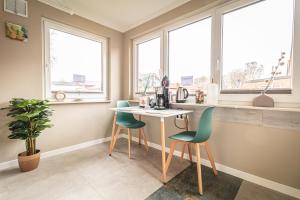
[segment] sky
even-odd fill
[[[243,67],[245,63],[255,61],[264,66],[264,77],[270,77],[271,67],[277,64],[282,51],[286,52],[288,58],[290,55],[292,40],[293,0],[267,0],[256,4],[225,14],[223,18],[223,73],[225,74],[237,68]]]
[[[96,82],[94,81],[101,82],[102,44],[99,42],[94,41],[52,29],[50,29],[50,54],[55,58],[55,62],[52,63],[51,76],[52,81],[62,81],[73,82],[73,74],[84,75],[86,76],[86,80]]]
[[[140,72],[144,74],[151,73],[160,73],[160,44],[161,40],[160,38],[156,38],[140,44],[138,44],[138,64]]]
[[[205,76],[209,79],[210,78],[211,64],[211,18],[207,18],[176,30],[169,32],[169,74],[171,82],[180,82],[182,76],[189,76],[198,77]]]

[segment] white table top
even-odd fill
[[[109,109],[111,110],[119,112],[123,112],[135,114],[147,116],[157,117],[164,118],[180,115],[185,114],[191,113],[194,111],[192,110],[171,109],[161,110],[156,110],[149,108],[142,108],[135,106],[131,106],[133,107],[112,108]]]

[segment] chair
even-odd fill
[[[213,157],[208,141],[212,131],[212,115],[214,108],[215,107],[209,107],[204,110],[200,119],[198,126],[198,130],[196,131],[186,131],[170,136],[169,138],[173,140],[175,140],[171,142],[170,148],[170,152],[167,159],[166,167],[166,171],[168,170],[171,160],[173,156],[176,145],[176,144],[180,143],[184,145],[190,145],[194,146],[196,154],[197,160],[197,164],[198,186],[198,190],[201,195],[203,195],[202,181],[201,166],[200,145],[204,145],[213,170],[214,175],[218,175],[218,173],[216,169]]]
[[[117,140],[121,128],[127,128],[128,132],[128,155],[130,159],[131,157],[131,142],[132,138],[131,129],[139,129],[139,145],[141,141],[141,137],[143,137],[145,147],[148,152],[148,144],[147,139],[145,135],[144,130],[145,123],[141,121],[141,116],[139,116],[139,120],[136,120],[133,114],[129,113],[121,112],[117,112],[116,117],[114,121],[111,144],[110,146],[109,155],[111,155]],[[125,107],[129,107],[130,105],[128,101],[118,101],[117,103],[117,107],[120,108]],[[116,123],[117,128],[118,126],[116,133],[114,133],[114,127]]]

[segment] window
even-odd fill
[[[297,80],[298,69],[293,67],[298,61],[293,58],[294,51],[298,51],[293,41],[299,38],[294,29],[294,20],[298,20],[294,11],[300,3],[294,0],[240,0],[222,4],[193,16],[179,21],[172,25],[160,29],[160,34],[150,34],[134,40],[133,45],[134,93],[143,92],[148,84],[147,92],[154,91],[154,87],[160,85],[160,81],[163,75],[168,75],[170,82],[170,90],[175,90],[180,86],[187,88],[192,95],[197,89],[206,92],[207,85],[213,81],[219,85],[221,95],[219,97],[220,101],[252,101],[254,95],[228,95],[232,94],[257,94],[268,88],[268,93],[279,94],[291,94],[293,89],[293,98],[297,99],[298,92],[295,86],[299,85]],[[289,97],[275,95],[273,97],[284,101]]]
[[[60,24],[46,20],[44,20],[45,50],[46,78],[46,98],[53,99],[57,92],[64,92],[67,99],[103,99],[107,98],[106,93],[106,50],[107,42],[105,38],[99,36],[84,32],[80,30]]]
[[[160,82],[162,77],[161,62],[161,38],[156,36],[144,39],[135,41],[134,47],[135,51],[135,65],[136,87],[135,89],[136,93],[146,93],[144,92],[150,93],[155,92],[155,87],[160,86]]]
[[[171,88],[176,88],[179,86],[183,86],[187,88],[193,94],[197,89],[206,90],[207,83],[210,83],[211,69],[211,17],[204,19],[187,25],[171,31],[170,30],[168,34],[169,42],[169,50],[168,48],[169,56],[169,75],[171,86]]]
[[[224,92],[228,91],[259,91],[264,89],[268,83],[272,74],[275,74],[274,79],[271,83],[270,88],[272,90],[290,91],[292,88],[292,62],[293,14],[293,0],[287,0],[283,1],[277,0],[264,0],[235,10],[223,13],[222,18],[223,35],[222,62],[222,89]],[[284,54],[283,64],[278,67],[278,60],[281,56],[282,51]]]

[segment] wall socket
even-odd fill
[[[181,114],[183,115],[177,115],[176,118],[178,120],[186,120],[184,119],[188,116],[185,114]]]
[[[178,115],[176,116],[176,120],[183,120],[188,116],[185,114],[181,114],[183,115]],[[179,110],[183,110],[183,108],[175,108]]]

